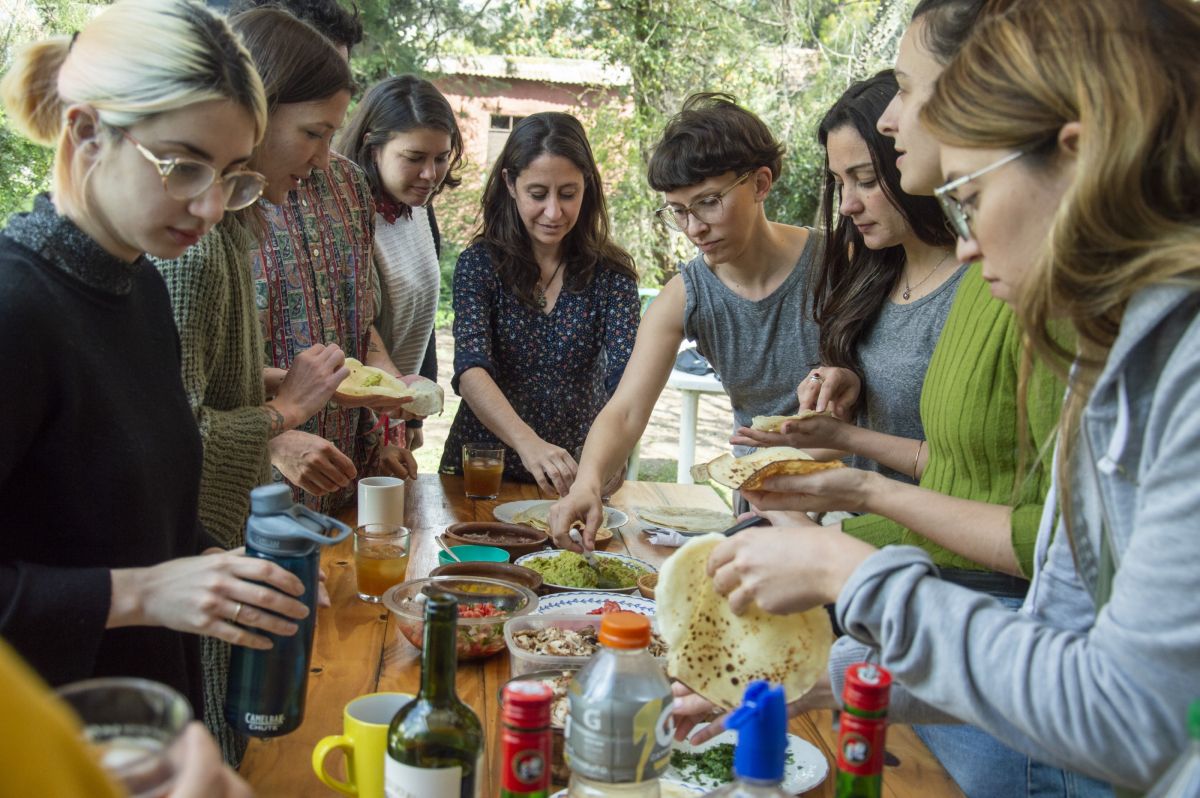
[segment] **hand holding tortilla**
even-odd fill
[[[732,444],[759,448],[784,447],[804,449],[818,459],[825,460],[835,459],[836,453],[846,450],[850,443],[847,437],[853,426],[836,418],[829,412],[802,411],[796,416],[754,417],[752,427],[739,427],[730,439]],[[828,457],[819,451],[829,452]]]
[[[857,374],[850,369],[827,366],[822,366],[812,370],[796,388],[800,409],[822,412],[830,410],[839,418],[848,421],[853,420],[854,410],[861,393],[861,381]]]
[[[384,408],[376,408],[377,400],[384,400],[383,403],[417,417],[424,417],[442,413],[445,392],[434,382],[420,376],[398,377],[378,368],[365,365],[353,358],[345,358],[345,365],[351,372],[338,387],[335,397],[344,406],[368,406],[383,412]],[[385,400],[399,400],[391,403]]]
[[[743,490],[761,490],[764,481],[770,477],[782,475],[804,475],[827,469],[843,468],[841,461],[816,461],[806,452],[792,447],[773,447],[759,450],[739,458],[734,458],[732,454],[726,453],[708,463],[694,466],[690,472],[697,482],[711,480],[732,488]]]
[[[714,533],[690,541],[664,563],[656,592],[658,597],[657,616],[660,631],[668,646],[668,674],[718,706],[729,709],[738,705],[747,684],[759,678],[783,685],[789,700],[806,694],[825,671],[833,639],[829,617],[821,606],[798,614],[772,615],[757,605],[736,606],[717,592],[717,583],[708,575],[709,559],[717,549],[744,541],[760,530],[749,530],[731,539]],[[786,570],[795,558],[779,556],[779,551],[774,553]]]
[[[679,741],[687,740],[694,745],[699,745],[720,734],[724,729],[728,712],[721,714],[714,719],[714,713],[721,713],[721,708],[680,682],[673,682],[672,687],[674,698],[672,713],[675,720],[675,739]],[[814,687],[800,698],[787,702],[787,713],[790,718],[812,711],[826,709],[837,709],[839,705],[833,693],[828,670],[822,673]],[[688,735],[694,728],[696,733]],[[699,724],[706,724],[697,729]]]
[[[885,509],[888,496],[894,496],[895,482],[876,473],[854,468],[842,467],[798,475],[777,475],[756,489],[743,488],[742,495],[756,511],[828,512],[839,511],[862,512],[879,512]]]

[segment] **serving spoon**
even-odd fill
[[[597,588],[603,590],[620,589],[622,586],[614,580],[608,577],[600,570],[598,562],[593,551],[584,548],[581,534],[578,528],[572,527],[569,531],[569,535],[574,542],[581,547],[583,557],[588,566],[594,570],[597,575]]]
[[[436,535],[435,540],[437,544],[450,558],[456,562],[461,563],[462,561],[452,550],[452,548],[447,545],[441,535]]]

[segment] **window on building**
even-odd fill
[[[487,160],[488,165],[492,164],[499,156],[514,126],[525,117],[511,115],[491,114],[488,133]]]

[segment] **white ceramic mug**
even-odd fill
[[[361,478],[358,483],[357,525],[376,524],[385,524],[404,525],[405,481],[399,478],[384,476]]]

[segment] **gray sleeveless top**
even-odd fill
[[[926,372],[966,267],[961,265],[958,271],[930,294],[910,304],[898,304],[886,301],[868,332],[858,343],[858,354],[865,378],[864,399],[857,421],[859,426],[887,434],[919,440],[925,438],[920,411],[920,399]],[[872,460],[855,455],[849,463],[854,467],[878,472],[887,477],[914,484],[911,470],[905,473],[882,466]]]
[[[806,312],[807,282],[818,247],[818,237],[812,230],[794,269],[777,289],[764,299],[754,301],[738,296],[718,279],[699,254],[681,268],[685,289],[684,334],[713,367],[730,397],[736,425],[749,427],[754,415],[792,415],[799,409],[795,389],[811,368],[818,364],[818,328]],[[734,453],[739,456],[752,450],[745,447],[734,447]]]

